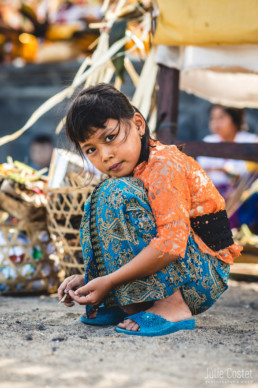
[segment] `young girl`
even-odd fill
[[[87,306],[86,316],[82,316],[82,321],[89,324],[119,324],[116,330],[125,334],[151,336],[164,335],[183,329],[194,329],[195,322],[192,316],[208,309],[227,288],[229,268],[242,249],[233,242],[225,209],[225,203],[211,181],[195,160],[181,152],[175,145],[165,145],[151,139],[147,123],[138,110],[132,106],[126,96],[110,85],[100,84],[83,90],[75,99],[68,112],[66,128],[68,136],[82,156],[86,155],[96,168],[110,177],[96,188],[86,204],[81,226],[81,241],[85,265],[85,277],[78,275],[68,277],[59,287],[59,300],[67,293],[66,306],[72,306],[74,301]],[[103,302],[105,307],[97,308]]]

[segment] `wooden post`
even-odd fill
[[[159,66],[158,79],[157,108],[158,108],[157,117],[157,126],[156,131],[157,135],[157,139],[166,144],[174,144],[177,137],[177,127],[179,95],[179,70],[175,68],[169,68],[165,66],[160,64]]]
[[[183,143],[185,146],[183,150],[186,154],[193,157],[200,156],[207,156],[227,159],[242,160],[258,163],[258,143],[245,143],[223,142],[219,143],[197,142],[181,142],[177,140],[176,143],[181,145]]]

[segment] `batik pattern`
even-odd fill
[[[134,178],[112,178],[105,181],[94,190],[90,199],[86,202],[84,214],[81,225],[81,238],[85,267],[85,278],[86,282],[95,277],[112,273],[131,260],[157,235],[157,229],[146,191],[141,180]],[[118,286],[108,295],[104,302],[107,307],[159,300],[167,297],[180,288],[184,297],[192,312],[196,314],[205,310],[211,306],[226,289],[229,270],[229,265],[207,254],[200,251],[190,232],[184,257],[172,262],[166,267],[154,274],[141,279]]]

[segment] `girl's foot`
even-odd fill
[[[180,290],[177,290],[176,292],[167,298],[159,300],[154,302],[153,306],[144,311],[150,312],[160,316],[169,321],[173,322],[177,322],[182,320],[191,319],[192,315],[191,311],[186,303],[183,298]],[[118,327],[131,331],[138,331],[139,327],[137,323],[129,319],[127,319],[119,324]],[[144,310],[139,310],[132,313],[135,313]],[[127,309],[125,307],[124,310],[128,313]]]
[[[121,306],[120,306],[122,310],[123,310],[127,313],[125,314],[131,315],[144,310],[152,306],[153,304],[153,302],[142,302],[144,303],[139,303],[126,306],[127,307]],[[93,309],[95,310],[92,313],[91,311],[87,314],[87,318],[91,319],[95,319],[97,316],[98,310]],[[85,313],[81,315],[86,318],[86,313]]]
[[[87,314],[87,317],[85,312],[84,314],[83,312],[82,316],[85,318],[94,319],[97,317],[98,308],[93,307]]]
[[[95,311],[95,312],[91,314],[87,314],[87,318],[86,315],[86,313],[81,314],[84,318],[95,319],[97,316],[97,311]]]
[[[132,315],[137,313],[141,311],[144,311],[148,309],[153,306],[154,302],[144,302],[140,303],[136,303],[129,305],[125,306],[121,306],[121,307],[127,315]]]

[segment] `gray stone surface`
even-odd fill
[[[257,343],[258,310],[254,307],[257,300],[258,284],[230,281],[230,286],[217,303],[204,313],[196,316],[196,329],[192,331],[182,331],[166,336],[153,338],[129,336],[116,333],[113,326],[99,327],[85,325],[80,322],[79,316],[83,311],[83,307],[77,305],[70,309],[57,303],[57,296],[33,297],[1,297],[0,314],[0,336],[1,340],[0,365],[0,388],[72,388],[169,388],[173,387],[196,388],[207,386],[218,387],[257,387],[258,382],[257,365],[258,348]]]

